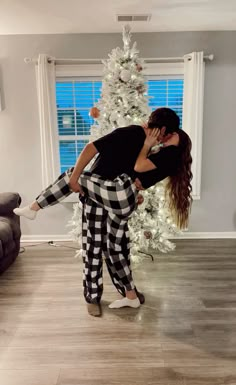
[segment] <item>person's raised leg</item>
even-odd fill
[[[73,167],[64,172],[50,185],[39,194],[35,201],[33,201],[30,205],[20,208],[15,208],[13,211],[16,215],[24,217],[31,220],[35,219],[39,210],[52,206],[58,203],[68,196],[72,193],[69,186],[69,180],[71,175],[73,171]]]

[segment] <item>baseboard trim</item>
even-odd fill
[[[60,235],[54,235],[56,234],[50,235],[45,235],[41,234],[43,235],[22,235],[21,240],[22,243],[42,242],[56,241],[65,242],[73,241],[72,237],[66,234]]]
[[[236,237],[236,232],[184,232],[181,234],[170,238],[173,239],[235,239]]]
[[[184,232],[180,235],[174,236],[175,237],[170,237],[170,239],[236,239],[236,232]],[[66,242],[73,241],[72,237],[68,235],[62,234],[64,235],[45,235],[41,234],[43,235],[23,235],[21,239],[21,242],[27,243],[34,242],[40,242],[57,241]]]

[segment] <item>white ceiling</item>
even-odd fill
[[[116,14],[145,14],[150,13],[152,16],[150,22],[136,22],[130,23],[133,32],[179,31],[236,30],[236,0],[86,0],[0,0],[0,34],[41,34],[64,33],[99,33],[120,32],[124,23],[118,23],[116,20]]]

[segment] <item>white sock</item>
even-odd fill
[[[31,206],[26,206],[22,208],[15,208],[13,211],[16,215],[21,216],[22,216],[31,220],[35,219],[36,215],[37,215],[37,211],[32,210],[30,207]]]
[[[125,297],[125,298],[118,300],[117,300],[113,302],[109,305],[109,308],[116,308],[129,307],[136,308],[140,307],[140,302],[138,298],[132,300]]]

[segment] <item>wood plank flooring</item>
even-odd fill
[[[139,309],[128,309],[110,310],[107,305],[119,296],[112,285],[104,266],[104,276],[103,315],[100,319],[89,316],[84,303],[82,287],[82,262],[74,257],[74,250],[44,245],[33,247],[27,247],[25,253],[20,255],[13,266],[0,277],[0,385],[216,385],[236,385],[236,240],[178,240],[176,250],[169,254],[156,254],[154,264],[148,258],[133,269],[136,285],[146,296],[146,303]]]

